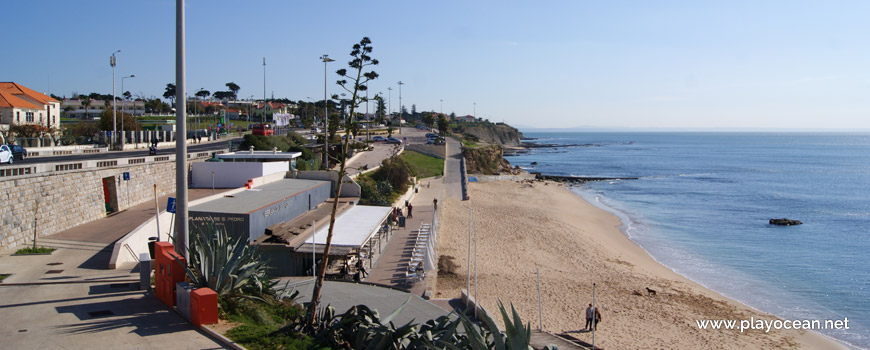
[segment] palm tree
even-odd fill
[[[85,114],[85,119],[89,119],[89,116],[88,109],[91,104],[91,101],[89,97],[87,96],[82,96],[82,100],[81,104],[84,106]]]

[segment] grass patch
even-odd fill
[[[12,275],[10,274],[0,274],[0,282],[1,282],[8,277]]]
[[[226,332],[227,337],[249,349],[330,349],[319,344],[312,337],[305,335],[279,335],[274,333],[283,327],[295,321],[298,322],[304,311],[300,305],[288,299],[278,301],[270,298],[268,303],[246,299],[227,300],[221,299],[221,310],[226,311],[222,317],[230,321],[241,324]]]
[[[444,160],[413,151],[405,151],[400,156],[410,167],[413,175],[420,179],[430,177],[443,175],[444,164]]]
[[[469,148],[478,148],[479,146],[476,142],[466,139],[462,139],[462,141],[461,142],[464,147]]]
[[[34,248],[32,247],[28,247],[17,250],[15,254],[20,255],[44,254],[47,254],[52,252],[56,250],[55,248],[41,247]]]

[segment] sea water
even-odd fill
[[[870,348],[870,134],[817,133],[546,133],[526,132],[525,137],[538,138],[531,142],[572,146],[533,149],[529,152],[506,158],[514,165],[545,174],[606,177],[635,177],[639,179],[590,182],[575,191],[592,203],[620,216],[625,234],[650,253],[653,258],[677,272],[724,295],[763,311],[791,320],[849,320],[849,330],[822,330],[818,332],[861,348]],[[769,225],[769,219],[783,217],[803,221],[803,225],[786,227]]]

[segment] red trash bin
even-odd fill
[[[213,324],[218,322],[218,297],[217,293],[209,288],[200,288],[191,292],[191,323],[196,326],[200,326],[206,324]]]

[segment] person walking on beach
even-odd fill
[[[436,211],[437,211],[437,205],[438,201],[437,198],[434,198],[433,201],[433,212]]]
[[[413,205],[409,203],[407,206],[408,214],[408,218],[411,219],[412,217],[412,215]]]
[[[592,308],[592,304],[589,304],[588,308],[586,310],[586,323],[584,327],[584,330],[591,330],[593,327],[593,318],[596,310]]]
[[[593,329],[597,331],[597,324],[602,320],[601,315],[597,307],[595,307],[594,310],[594,314]]]

